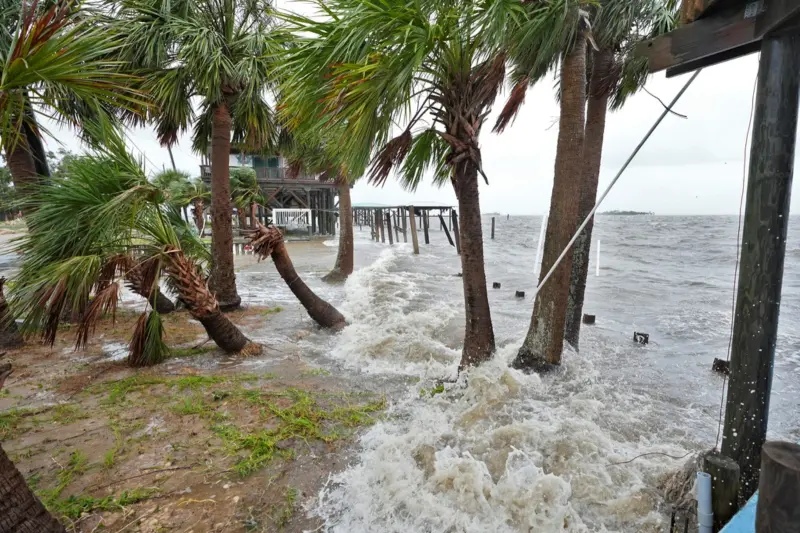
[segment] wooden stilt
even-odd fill
[[[492,217],[491,222],[491,239],[494,240],[495,238],[495,217]]]
[[[771,533],[796,532],[800,523],[800,506],[797,501],[800,494],[800,446],[794,443],[773,441],[763,444],[761,458],[761,475],[758,489],[759,495],[756,513],[756,522],[755,529],[756,533]]]
[[[717,452],[712,451],[707,453],[703,458],[703,471],[711,475],[712,481],[712,509],[714,517],[714,531],[719,531],[732,518],[739,508],[738,501],[739,476],[740,472],[738,464],[730,458],[724,456]]]
[[[424,240],[426,245],[430,244],[429,235],[429,222],[427,214],[427,210],[423,211],[422,218],[423,227],[424,235]]]
[[[440,227],[444,229],[447,238],[451,246],[455,246],[455,245],[448,229],[443,216],[440,211],[439,218],[441,226]]]
[[[408,207],[409,215],[410,227],[412,239],[413,253],[419,255],[418,233],[417,235],[415,216],[415,210],[413,206]]]
[[[800,92],[800,36],[788,34],[782,36],[767,38],[762,42],[758,76],[746,205],[742,234],[742,244],[730,363],[731,373],[727,395],[725,420],[721,452],[739,463],[741,480],[739,491],[739,502],[749,499],[758,487],[761,451],[766,438],[784,265],[798,115],[798,99]]]
[[[377,212],[377,215],[380,233],[380,239],[381,243],[385,243],[386,239],[385,238],[384,223],[383,216],[383,212],[380,208]]]
[[[452,225],[454,234],[454,238],[457,252],[460,256],[461,252],[460,241],[460,236],[458,222],[458,214],[454,211],[452,211]]]
[[[392,228],[391,211],[390,209],[385,215],[387,227],[387,233],[390,246],[391,245],[395,244],[394,243],[392,232]]]
[[[406,216],[407,214],[405,209],[401,209],[400,211],[400,215],[402,220],[402,224],[403,238],[404,243],[408,243],[407,228],[407,223]]]

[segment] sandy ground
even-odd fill
[[[34,342],[6,354],[16,369],[0,395],[0,442],[52,513],[58,514],[71,532],[251,532],[316,530],[321,524],[305,512],[331,473],[346,466],[355,433],[381,416],[386,399],[302,361],[297,346],[266,346],[257,366],[249,359],[223,355],[208,341],[200,325],[184,311],[165,316],[168,343],[174,347],[172,357],[155,368],[136,370],[125,365],[126,344],[138,315],[128,308],[101,323],[86,350],[73,351],[75,327],[64,324],[53,348]],[[246,329],[264,328],[279,315],[275,309],[252,307],[231,314],[232,321]],[[314,242],[292,244],[300,258],[322,252]],[[239,256],[240,267],[253,258]]]

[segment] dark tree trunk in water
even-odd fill
[[[564,58],[561,71],[561,108],[553,190],[543,255],[540,283],[570,240],[578,224],[577,220],[581,181],[583,140],[584,142],[586,88],[585,77],[585,38],[579,35],[571,50]],[[530,326],[524,342],[512,364],[513,367],[530,371],[545,371],[561,363],[569,286],[572,264],[572,255],[568,253],[536,298]]]
[[[250,236],[254,251],[260,258],[271,257],[279,274],[307,311],[310,317],[322,327],[340,329],[347,325],[343,316],[330,304],[316,295],[304,282],[296,272],[284,243],[281,231],[275,226],[264,227],[260,223]]]
[[[236,286],[234,266],[232,216],[229,163],[232,121],[228,108],[223,102],[214,109],[212,129],[211,153],[212,233],[212,266],[209,284],[211,291],[215,294],[221,309],[226,310],[237,308],[241,302]]]
[[[337,329],[341,329],[346,325],[346,321],[339,311],[326,301],[318,297],[304,282],[297,274],[283,241],[282,241],[272,249],[271,256],[278,272],[313,320],[323,327]]]
[[[14,317],[10,314],[7,302],[4,295],[3,288],[5,282],[5,278],[0,277],[0,348],[11,348],[23,345],[23,339],[17,327]],[[0,389],[3,387],[0,382]]]
[[[489,304],[486,281],[478,182],[478,168],[472,163],[468,161],[458,165],[455,170],[458,174],[455,180],[458,185],[457,193],[460,222],[459,228],[463,284],[466,318],[464,344],[459,368],[477,365],[491,358],[495,348],[495,341]]]
[[[206,316],[198,316],[197,318],[204,327],[209,336],[220,348],[229,353],[242,351],[250,342],[238,328],[219,310]]]
[[[325,281],[334,282],[344,281],[353,272],[354,264],[354,241],[353,230],[352,209],[349,183],[338,185],[339,199],[339,217],[340,227],[338,251],[336,261],[333,270],[323,278]]]
[[[578,226],[586,218],[594,206],[596,200],[601,163],[609,92],[607,88],[611,86],[608,79],[613,60],[613,52],[607,48],[595,54],[589,87],[583,157],[584,169],[581,176],[582,180],[578,210]],[[593,216],[573,246],[572,263],[564,338],[574,349],[578,350],[583,308],[589,265],[593,220]]]
[[[64,527],[48,511],[27,485],[25,479],[0,446],[0,533],[65,533]]]

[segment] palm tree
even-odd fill
[[[0,444],[0,518],[0,533],[66,533],[65,529],[54,516],[50,514],[35,494],[29,488],[25,479],[7,455]],[[5,363],[0,366],[0,392],[2,390],[5,380],[12,372],[11,363]],[[0,299],[2,299],[2,289],[0,285]]]
[[[203,236],[205,224],[205,206],[211,197],[210,191],[201,178],[197,177],[190,181],[188,185],[183,191],[183,195],[182,203],[192,206],[192,214],[199,236]]]
[[[307,311],[310,317],[321,326],[337,330],[346,326],[346,321],[339,311],[330,304],[316,295],[304,282],[297,273],[286,249],[281,231],[275,226],[264,226],[257,223],[257,228],[251,233],[250,240],[256,254],[262,258],[271,257],[279,274]]]
[[[44,340],[52,345],[58,331],[58,319],[67,309],[80,319],[75,347],[84,346],[98,319],[116,308],[119,283],[133,270],[138,270],[143,288],[154,294],[162,275],[213,340],[226,352],[259,351],[220,310],[218,302],[207,286],[202,265],[209,257],[205,247],[174,208],[169,206],[160,190],[147,180],[139,164],[125,150],[124,143],[118,138],[109,140],[110,146],[94,155],[84,156],[72,164],[69,176],[38,186],[30,201],[40,206],[27,219],[31,230],[16,246],[24,258],[11,295],[11,307],[23,320],[23,332],[39,332]],[[129,364],[137,366],[159,363],[169,351],[164,343],[161,315],[151,299],[151,308],[141,315],[130,344]],[[134,249],[139,250],[142,257],[132,261]],[[60,222],[66,218],[71,222],[67,225]]]
[[[345,129],[339,145],[354,176],[372,160],[368,181],[382,185],[395,168],[405,186],[414,190],[427,170],[433,170],[435,184],[451,183],[455,191],[462,223],[460,229],[466,325],[461,367],[478,364],[492,357],[495,343],[486,285],[478,185],[479,175],[485,179],[478,136],[505,77],[505,43],[508,27],[536,8],[536,4],[490,0],[457,2],[388,0],[373,2],[366,0],[339,0],[317,3],[321,16],[314,19],[291,14],[284,15],[291,24],[295,43],[288,51],[284,66],[284,115],[290,129],[322,131],[335,126]],[[402,133],[390,139],[395,123]]]
[[[249,209],[251,219],[251,229],[256,229],[256,207],[259,203],[263,203],[264,199],[258,182],[255,170],[251,168],[239,167],[231,170],[231,188],[232,202],[238,209],[240,221],[240,226],[243,230],[247,227],[246,220],[246,214]]]
[[[0,10],[0,63],[3,74],[0,84],[0,93],[4,95],[0,102],[0,141],[18,193],[23,196],[41,175],[49,175],[41,138],[43,133],[35,114],[42,113],[70,125],[82,125],[87,120],[93,120],[97,126],[81,133],[92,139],[101,138],[106,130],[114,124],[113,114],[108,110],[140,105],[139,95],[131,87],[134,78],[120,72],[120,62],[112,58],[120,46],[119,37],[100,26],[95,16],[80,2],[69,0],[58,0],[51,2],[6,2]]]
[[[223,310],[238,307],[241,301],[236,288],[233,258],[229,157],[232,142],[238,146],[259,151],[271,148],[276,129],[267,95],[271,85],[273,42],[270,38],[272,8],[268,0],[185,0],[170,2],[159,0],[126,0],[119,3],[113,18],[120,32],[125,32],[126,59],[148,74],[142,87],[151,97],[155,108],[147,119],[155,123],[161,144],[172,146],[180,132],[194,126],[193,147],[197,152],[211,154],[212,248],[212,270],[210,282]],[[200,101],[200,114],[195,114],[192,99]]]
[[[638,42],[672,31],[677,21],[677,2],[670,0],[604,0],[598,8],[593,20],[593,33],[598,49],[592,52],[591,71],[589,78],[586,127],[583,154],[584,169],[581,176],[584,181],[578,206],[578,220],[583,221],[590,213],[596,200],[606,119],[606,113],[610,99],[612,110],[621,108],[629,96],[641,89],[648,78],[647,61],[634,55],[634,48]],[[579,346],[580,330],[590,253],[593,218],[573,245],[572,266],[564,338],[577,350]]]

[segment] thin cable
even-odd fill
[[[679,460],[684,458],[690,455],[695,452],[690,451],[685,454],[681,456],[673,456],[663,452],[654,452],[644,453],[636,456],[629,460],[620,462],[615,462],[609,463],[609,466],[613,466],[626,464],[631,463],[636,460],[640,458],[648,456],[657,455],[665,456],[672,459]]]
[[[748,125],[744,145],[743,154],[742,181],[739,208],[736,245],[736,256],[733,281],[731,312],[731,322],[728,347],[727,346],[726,360],[729,364],[731,352],[734,328],[735,306],[737,290],[738,274],[739,263],[741,244],[741,234],[743,210],[744,199],[747,179],[748,149],[754,114],[755,96],[756,98],[758,75],[756,75],[751,98],[751,105]],[[718,450],[723,422],[724,404],[727,379],[727,374],[724,373],[720,403],[718,423],[718,430],[714,448]]]
[[[694,81],[703,69],[698,69],[691,77],[666,108],[658,119],[643,138],[598,200],[593,208],[579,227],[560,255],[542,280],[535,289],[534,301],[541,289],[548,280],[572,247],[605,198],[643,146],[667,115],[671,113],[672,108],[679,100],[685,92]]]

